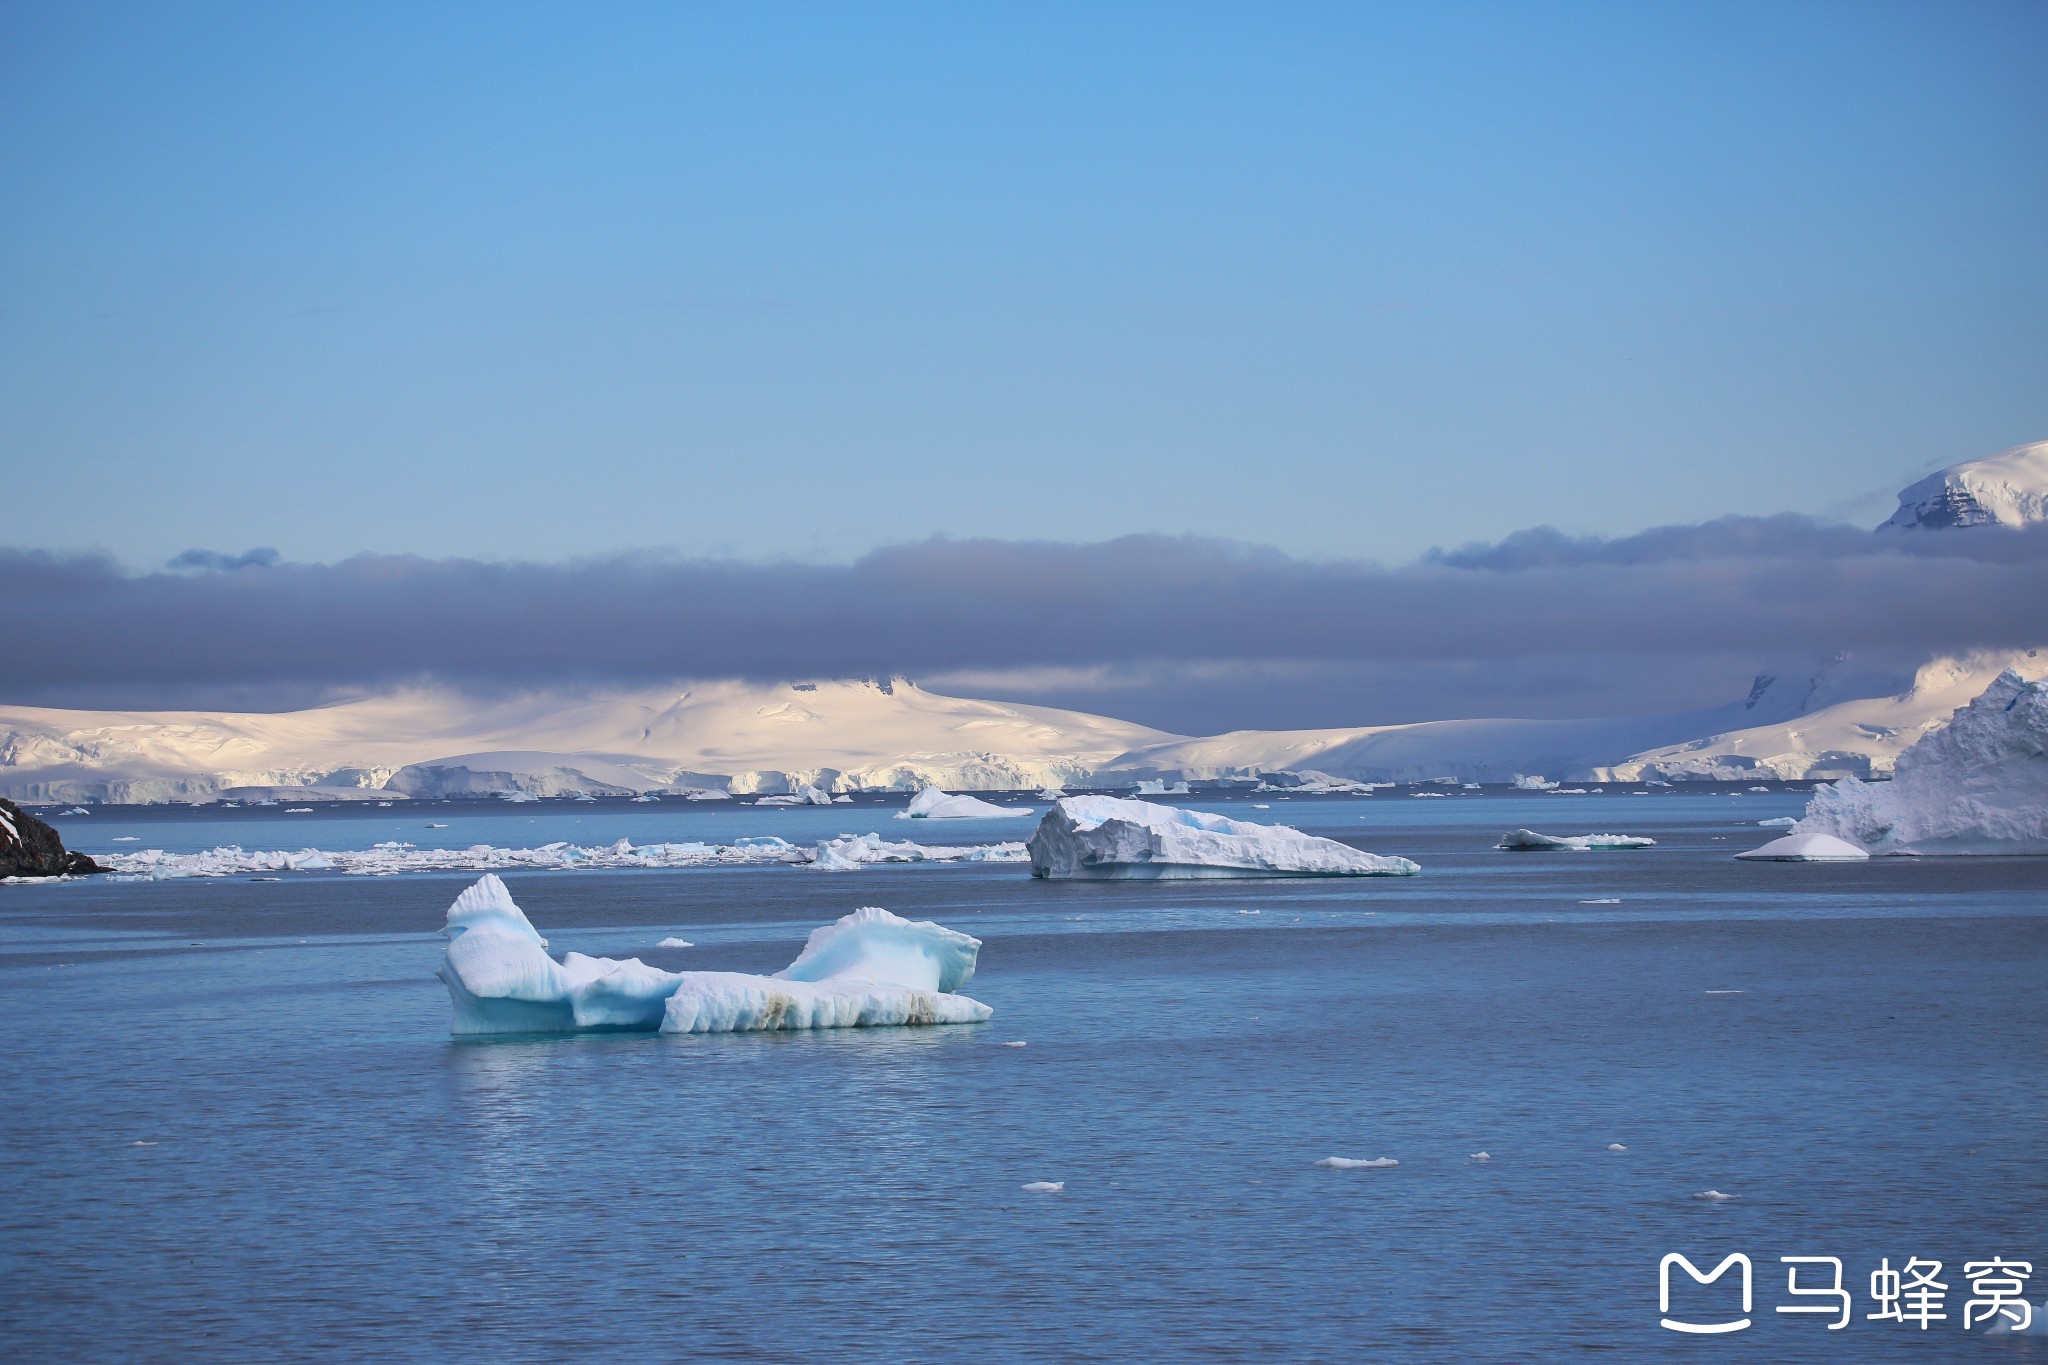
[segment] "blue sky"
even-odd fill
[[[1132,532],[1195,533],[1383,562],[1544,522],[1587,533],[1783,509],[1876,522],[1907,477],[2048,433],[2047,8],[2037,3],[1294,5],[88,4],[0,6],[0,459],[15,546],[104,550],[139,568],[193,546],[329,561],[360,551],[550,559],[628,549],[827,561],[934,535],[1090,541]]]

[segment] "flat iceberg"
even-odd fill
[[[1957,710],[1946,727],[1929,733],[1898,757],[1892,782],[1871,784],[1851,777],[1817,789],[1796,829],[1802,834],[1827,834],[1876,854],[2048,854],[2048,680],[2029,682],[2007,669],[1977,698]]]
[[[1600,833],[1577,836],[1550,836],[1526,829],[1515,829],[1505,834],[1496,848],[1513,851],[1601,851],[1654,847],[1655,841],[1647,837]]]
[[[1398,876],[1419,873],[1419,865],[1405,858],[1374,855],[1288,827],[1237,821],[1218,815],[1139,801],[1100,796],[1066,797],[1049,810],[1026,845],[1034,877],[1056,879],[1174,879],[1279,876]]]
[[[1163,779],[1140,779],[1133,792],[1135,796],[1172,795],[1190,795],[1190,789],[1186,780],[1178,780],[1170,784]]]
[[[1001,807],[971,796],[949,794],[935,786],[927,786],[918,792],[905,810],[896,814],[896,819],[961,819],[1006,818],[1033,814],[1030,807]]]
[[[1736,854],[1739,859],[1766,861],[1794,861],[1817,862],[1862,861],[1870,856],[1865,850],[1834,836],[1823,833],[1794,833],[1769,842],[1755,849]]]
[[[454,1035],[620,1031],[696,1033],[981,1022],[993,1016],[991,1007],[955,993],[974,975],[980,941],[930,922],[912,922],[875,907],[862,908],[812,932],[795,962],[774,977],[711,971],[666,972],[635,959],[617,960],[567,953],[558,963],[497,876],[485,875],[450,906],[444,931],[450,941],[438,976],[451,992]]]
[[[946,862],[1025,862],[1028,856],[1023,842],[1009,842],[990,845],[946,846],[923,845],[908,841],[885,841],[875,833],[860,836],[845,835],[815,844],[808,867],[820,871],[855,871],[875,863]]]

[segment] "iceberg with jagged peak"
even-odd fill
[[[1523,828],[1509,831],[1495,847],[1511,851],[1602,851],[1646,848],[1654,846],[1655,841],[1649,837],[1601,833],[1578,836],[1551,836]]]
[[[1101,795],[1062,798],[1045,816],[1027,843],[1034,877],[1056,879],[1165,879],[1328,876],[1401,876],[1419,873],[1419,865],[1405,858],[1376,855],[1288,827],[1233,820],[1220,815]]]
[[[1827,834],[1874,854],[2048,854],[2048,680],[2030,682],[2010,669],[1955,714],[1946,726],[1925,736],[1899,757],[1892,782],[1870,784],[1851,777],[1817,789],[1796,829],[1799,834]]]
[[[568,952],[558,962],[498,877],[488,874],[463,892],[449,908],[444,932],[450,940],[438,975],[450,992],[454,1013],[451,1031],[458,1035],[624,1031],[695,1033],[983,1022],[993,1015],[991,1007],[956,993],[974,974],[980,941],[931,922],[911,922],[877,907],[864,907],[813,931],[793,964],[772,976],[710,971],[666,972],[635,959],[615,960]]]
[[[1001,807],[972,796],[948,794],[937,786],[925,786],[911,801],[905,810],[896,814],[897,819],[961,819],[1006,818],[1033,814],[1032,807]]]

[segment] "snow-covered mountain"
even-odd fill
[[[935,695],[901,680],[778,684],[722,682],[634,692],[534,692],[483,701],[450,691],[412,690],[289,713],[105,712],[0,707],[0,792],[27,800],[145,802],[209,796],[236,789],[285,787],[334,796],[451,794],[495,790],[607,793],[701,787],[773,793],[816,781],[838,790],[938,785],[961,789],[1018,789],[1075,782],[1131,748],[1168,737],[1147,727],[1055,708],[986,702]]]
[[[1993,525],[2015,527],[2048,520],[2048,441],[2014,447],[1995,455],[1951,466],[1912,484],[1899,493],[1900,507],[1880,530],[1935,530]]]

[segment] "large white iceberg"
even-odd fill
[[[1601,851],[1645,848],[1654,846],[1655,841],[1649,837],[1599,833],[1576,836],[1549,836],[1525,828],[1509,831],[1495,847],[1512,851]]]
[[[1870,784],[1851,777],[1816,790],[1797,829],[1800,834],[1828,834],[1876,854],[2048,854],[2048,681],[2029,682],[2007,669],[1976,699],[1957,710],[1947,726],[1923,737],[1899,757],[1892,782]]]
[[[1736,854],[1739,859],[1763,861],[1804,862],[1841,862],[1866,860],[1870,855],[1864,850],[1837,837],[1823,833],[1795,833],[1769,842],[1755,849]]]
[[[792,965],[773,976],[704,971],[666,972],[635,959],[615,960],[569,952],[558,963],[498,877],[488,874],[463,892],[449,909],[444,933],[451,939],[438,975],[450,992],[454,1013],[451,1032],[461,1035],[627,1030],[690,1033],[981,1022],[992,1016],[991,1007],[954,993],[973,976],[980,941],[934,923],[908,921],[880,908],[864,907],[814,931]]]
[[[1001,807],[971,796],[949,794],[935,786],[928,786],[917,793],[905,810],[896,814],[896,819],[970,819],[1027,816],[1033,813],[1030,807]]]
[[[1372,876],[1413,875],[1421,868],[1406,858],[1375,855],[1285,826],[1236,821],[1215,814],[1104,796],[1065,797],[1048,812],[1026,845],[1035,877],[1055,879],[1170,879],[1277,876]]]

